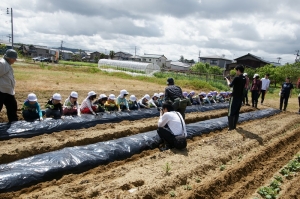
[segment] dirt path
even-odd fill
[[[9,162],[34,155],[57,150],[67,147],[77,146],[91,144],[103,141],[105,141],[149,131],[157,129],[158,116],[153,118],[144,119],[136,121],[124,121],[117,123],[100,124],[94,127],[86,129],[65,131],[49,134],[45,134],[31,138],[17,138],[8,140],[0,141],[0,164],[8,163]],[[186,120],[187,124],[220,117],[227,115],[227,109],[218,110],[207,112],[187,113]],[[247,112],[255,110],[246,106],[241,109],[241,112]]]
[[[0,198],[115,198],[169,198],[170,194],[174,194],[179,198],[245,198],[250,197],[254,190],[265,183],[277,170],[288,162],[299,151],[300,143],[300,129],[298,124],[300,120],[299,116],[295,114],[282,113],[271,117],[249,122],[239,125],[239,129],[230,133],[223,131],[212,133],[206,136],[195,137],[193,140],[189,140],[188,146],[186,151],[171,150],[160,153],[158,149],[143,152],[123,161],[114,162],[105,166],[100,166],[79,174],[70,174],[54,180],[37,184],[19,191],[0,194]],[[169,172],[164,168],[168,162],[171,168]],[[224,167],[224,171],[219,170]]]

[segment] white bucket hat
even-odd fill
[[[110,94],[108,98],[108,99],[115,100],[115,95],[114,94]]]
[[[88,93],[88,97],[90,97],[96,95],[96,92],[92,91],[91,91],[89,92]]]
[[[159,97],[164,96],[164,94],[165,93],[161,92],[159,93]]]
[[[245,73],[244,72],[243,76],[247,76],[249,74]]]
[[[28,101],[32,102],[37,101],[37,98],[35,94],[33,93],[28,94],[28,98],[27,96]]]
[[[126,91],[128,90],[121,90],[120,92],[121,98],[122,96],[123,98],[126,93],[128,96],[129,92]]]
[[[259,77],[259,74],[254,74],[253,78]]]
[[[157,93],[154,93],[153,97],[155,97],[159,98],[161,96]]]
[[[78,93],[74,91],[72,91],[70,95],[70,96],[74,98],[78,98]]]
[[[182,95],[185,97],[187,97],[188,93],[187,92],[183,92]]]
[[[60,94],[59,93],[55,93],[52,98],[52,99],[57,100],[61,100],[62,99]]]
[[[100,94],[99,99],[107,98],[108,97],[104,94]]]
[[[130,98],[131,101],[136,101],[136,99],[135,95],[131,95]]]
[[[146,98],[148,101],[151,99],[149,95],[147,94],[142,98]]]

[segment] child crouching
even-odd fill
[[[43,116],[45,115],[45,111],[41,111],[39,103],[37,102],[37,98],[35,94],[34,93],[30,93],[27,98],[23,105],[22,109],[22,113],[24,120],[33,120],[38,119],[43,120]]]
[[[53,117],[55,119],[60,119],[63,113],[62,107],[61,100],[62,99],[60,94],[56,93],[51,97],[53,98],[49,100],[45,106],[46,108],[46,117]]]

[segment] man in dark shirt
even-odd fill
[[[232,82],[230,82],[230,80],[226,78],[226,79],[228,86],[233,87],[233,90],[231,95],[229,107],[228,112],[228,124],[229,126],[228,131],[234,130],[236,127],[237,122],[239,117],[239,112],[242,104],[243,98],[243,92],[246,82],[246,80],[244,76],[243,77],[244,67],[241,65],[239,65],[235,67],[236,73],[237,76],[234,78]]]
[[[167,85],[168,85],[165,89],[165,101],[171,101],[173,105],[174,111],[176,111],[180,113],[182,116],[184,120],[185,118],[185,112],[187,104],[184,97],[183,98],[182,90],[179,86],[175,86],[174,83],[174,79],[172,78],[168,78],[167,81]]]
[[[286,111],[287,106],[289,97],[291,97],[292,93],[293,85],[294,84],[290,83],[290,77],[287,77],[286,80],[287,81],[283,83],[281,88],[280,95],[280,110],[282,110],[282,106],[284,102],[283,112],[284,111]]]

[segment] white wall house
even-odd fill
[[[169,67],[167,63],[167,59],[164,55],[150,54],[145,54],[140,56],[141,57],[141,61],[144,62],[156,64],[162,68]]]

